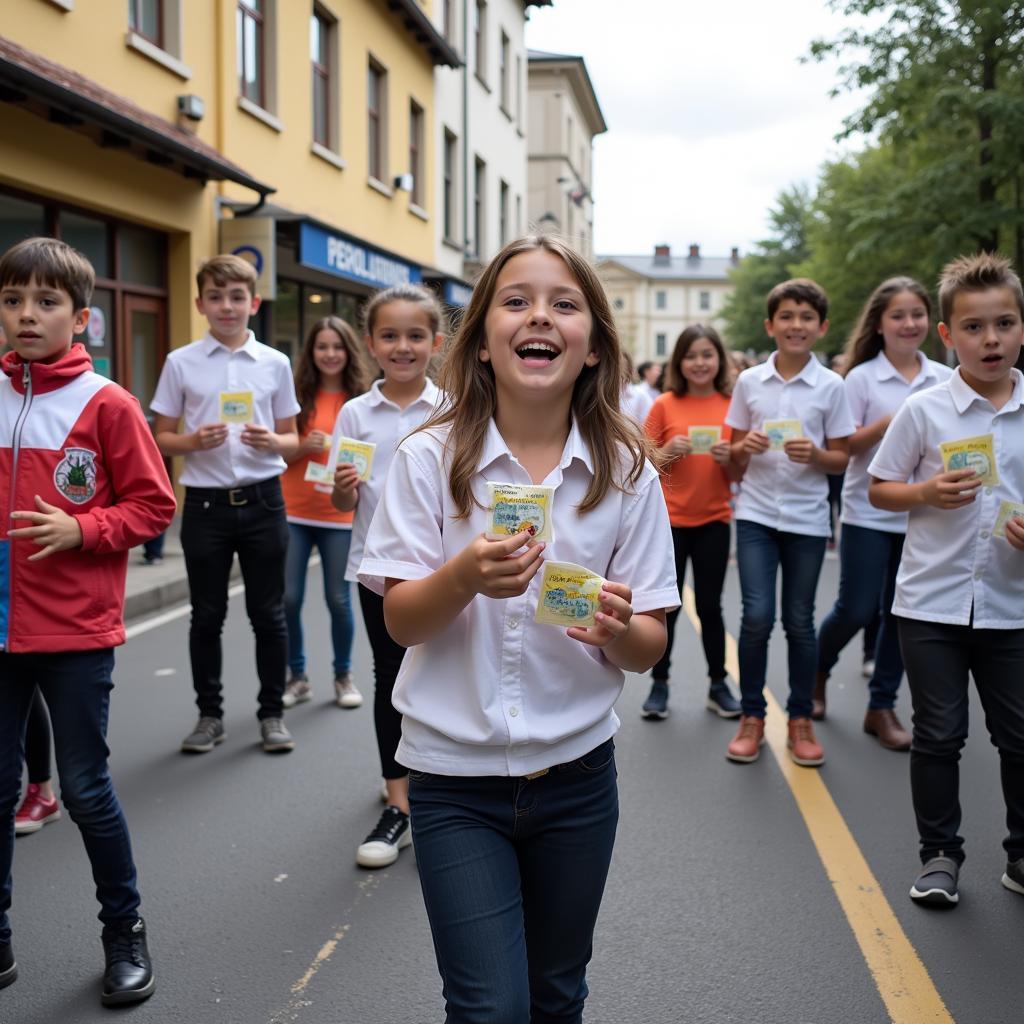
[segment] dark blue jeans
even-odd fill
[[[859,630],[868,627],[881,609],[881,623],[874,652],[875,670],[869,684],[869,707],[873,709],[893,709],[903,672],[896,622],[891,612],[896,579],[905,535],[844,524],[840,538],[840,579],[838,596],[835,604],[820,626],[818,638],[818,671],[827,675],[836,663],[840,653]]]
[[[1024,629],[976,629],[971,626],[936,623],[900,617],[897,622],[913,707],[913,738],[910,759],[911,794],[919,834],[921,862],[942,853],[959,861],[964,859],[959,796],[959,759],[968,734],[969,678],[973,677],[983,709],[988,734],[998,751],[1008,833],[1003,843],[1009,861],[1024,857],[1024,643]]]
[[[15,808],[20,794],[26,721],[37,685],[49,708],[62,801],[81,833],[90,862],[100,907],[99,919],[105,923],[135,918],[140,903],[128,829],[109,774],[106,735],[114,656],[110,649],[92,651],[42,654],[13,654],[0,652],[0,875],[0,942],[9,941],[11,932],[7,913],[11,904]]]
[[[814,622],[815,593],[826,546],[826,538],[782,532],[749,520],[737,520],[737,556],[743,607],[738,651],[742,711],[744,715],[764,718],[767,705],[763,693],[766,682],[768,646],[776,615],[776,588],[778,569],[782,570],[781,616],[788,647],[789,683],[788,714],[790,718],[810,717],[817,656]]]
[[[352,530],[320,527],[288,522],[289,541],[285,569],[285,613],[288,632],[288,666],[293,674],[306,672],[306,661],[301,615],[304,601],[309,559],[314,545],[320,553],[325,599],[330,614],[333,655],[333,670],[336,675],[350,671],[354,629],[354,618],[350,597],[350,587],[345,578]]]
[[[609,740],[578,760],[553,767],[542,778],[456,777],[410,772],[410,802],[416,858],[446,1002],[448,1024],[579,1024],[588,991],[584,975],[592,953],[592,940],[612,852],[618,816],[618,804],[613,740]]]

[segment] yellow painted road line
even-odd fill
[[[764,690],[769,712],[766,719],[766,741],[789,787],[884,1004],[893,1024],[955,1024],[918,954],[902,928],[818,771],[795,765],[788,756],[785,712],[768,689]],[[740,679],[735,638],[728,634],[726,666],[735,680]],[[683,588],[683,606],[695,629],[701,631],[691,587]]]

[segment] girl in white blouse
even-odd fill
[[[665,646],[665,609],[678,605],[668,518],[656,472],[647,460],[647,443],[617,408],[622,384],[618,341],[606,296],[592,268],[571,249],[551,238],[528,238],[509,243],[483,273],[441,370],[446,404],[398,449],[367,540],[359,581],[385,592],[385,619],[393,637],[408,648],[393,699],[404,718],[397,759],[408,767],[414,845],[451,1024],[519,1022],[530,1019],[579,1020],[587,990],[584,978],[618,818],[612,737],[619,723],[613,708],[626,671],[646,671]],[[543,565],[547,559],[580,564],[603,578],[595,625],[563,629],[534,622]],[[487,535],[488,482],[552,486],[553,540],[531,543],[530,531],[495,540]]]

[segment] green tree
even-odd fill
[[[993,250],[1002,244],[1024,265],[1024,216],[1021,168],[1024,164],[1024,7],[1019,0],[830,0],[830,6],[846,15],[867,17],[869,28],[849,28],[834,39],[813,42],[810,57],[819,60],[838,54],[850,59],[841,69],[838,90],[865,89],[870,96],[862,109],[846,121],[843,134],[863,133],[883,145],[893,145],[897,152],[910,153],[905,180],[892,195],[879,197],[891,212],[922,203],[938,208],[945,219],[946,256],[971,247]]]
[[[783,190],[777,198],[776,204],[769,212],[770,237],[756,243],[754,250],[730,273],[734,288],[722,312],[726,325],[726,341],[731,348],[739,350],[768,350],[774,346],[763,330],[766,296],[773,286],[792,276],[792,268],[808,259],[810,255],[807,239],[812,203],[811,191],[805,186],[799,185]]]

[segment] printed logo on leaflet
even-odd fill
[[[64,453],[64,459],[57,465],[53,478],[56,487],[68,500],[76,504],[84,504],[96,494],[96,452],[80,448],[67,448]]]

